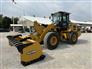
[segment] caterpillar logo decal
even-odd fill
[[[36,53],[36,51],[34,50],[30,51],[26,54],[29,55]]]

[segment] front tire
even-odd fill
[[[69,37],[67,41],[69,44],[76,44],[78,39],[77,35],[78,34],[74,32],[70,32],[68,35]]]
[[[44,44],[49,50],[53,50],[53,49],[57,48],[58,44],[59,44],[59,40],[58,33],[54,32],[48,32],[45,36],[44,40]]]

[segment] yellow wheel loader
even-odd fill
[[[26,54],[20,57],[22,57],[21,60],[24,60],[25,62],[22,62],[25,63],[26,61],[25,60],[25,59],[29,61],[30,59],[31,61],[31,57],[32,55],[28,55],[28,56],[27,58],[26,51],[29,51],[33,49],[33,50],[36,49],[37,51],[39,47],[40,49],[39,43],[41,44],[45,44],[43,45],[45,46],[49,49],[52,50],[56,48],[57,48],[58,45],[60,41],[65,41],[70,44],[75,44],[77,42],[78,38],[81,34],[80,30],[80,26],[79,28],[75,23],[71,23],[69,19],[69,14],[71,13],[66,12],[58,11],[60,12],[52,13],[51,15],[51,19],[52,23],[50,24],[43,24],[39,23],[36,21],[34,21],[34,29],[35,31],[27,36],[18,35],[12,36],[10,37],[13,37],[12,40],[8,37],[9,41],[9,43],[11,46],[18,43],[16,42],[18,41],[22,43],[26,41],[27,44],[27,42],[32,43],[27,40],[35,40],[33,41],[38,42],[38,44],[33,43],[32,47],[31,45],[26,45],[24,49],[23,50],[25,49],[24,54]],[[36,59],[38,55],[39,58],[39,55],[34,54],[34,56],[32,57],[32,61],[35,57]],[[20,47],[19,45],[20,49],[24,46],[20,45]],[[37,52],[41,55],[40,56],[42,55],[41,52]],[[14,38],[14,40],[16,41],[12,42]],[[38,50],[40,51],[41,51],[41,49]],[[32,49],[30,48],[33,47]],[[35,46],[33,45],[35,44]],[[28,46],[30,47],[27,47]]]
[[[81,34],[80,29],[81,28],[77,26],[77,24],[70,22],[69,18],[69,14],[71,13],[61,11],[54,13],[52,13],[50,18],[52,22],[51,24],[43,24],[39,23],[36,21],[34,21],[34,30],[36,31],[27,36],[23,37],[20,36],[22,35],[18,35],[14,37],[19,39],[16,40],[27,40],[25,39],[29,38],[38,42],[41,44],[45,44],[43,45],[45,46],[49,49],[52,50],[56,48],[57,48],[58,45],[60,41],[65,41],[70,44],[75,44],[77,42],[78,38]],[[12,45],[11,43],[10,45]]]

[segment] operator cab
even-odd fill
[[[70,13],[59,11],[61,12],[58,12],[51,14],[51,18],[52,22],[56,24],[59,28],[63,30],[67,29],[69,22],[69,15]]]

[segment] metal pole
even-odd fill
[[[21,7],[17,5],[13,5],[19,8],[23,11],[23,15],[25,16],[25,10]],[[24,25],[23,28],[24,33],[25,31]],[[22,24],[23,25],[24,21]]]
[[[25,32],[25,30],[24,23],[23,25],[24,21],[24,17],[23,20],[23,24],[22,22],[23,28],[23,32]]]
[[[14,16],[13,18],[13,25],[14,23]],[[14,25],[13,28],[13,33],[15,30],[14,29]]]

